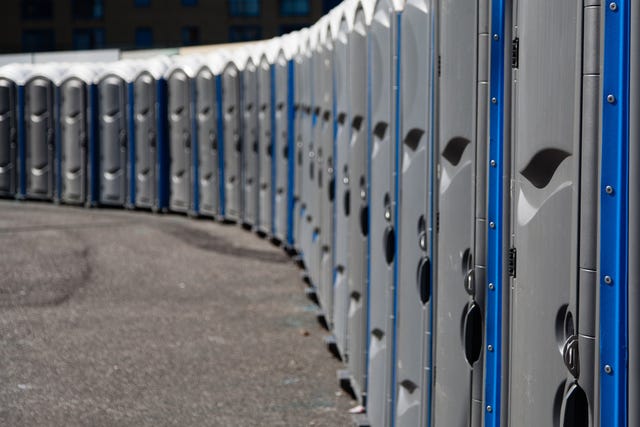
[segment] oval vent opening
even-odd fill
[[[550,149],[545,149],[536,153],[524,169],[520,173],[537,188],[544,188],[551,180],[555,172],[564,159],[571,155],[570,153],[558,149],[552,148]]]
[[[470,143],[468,139],[461,137],[455,137],[449,140],[442,154],[445,159],[454,166],[458,165],[466,148]]]

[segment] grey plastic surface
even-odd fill
[[[349,292],[348,326],[349,350],[348,368],[351,376],[351,383],[358,401],[363,402],[366,395],[367,345],[367,272],[368,212],[369,171],[368,150],[368,116],[367,112],[368,86],[367,72],[368,48],[367,26],[364,11],[360,8],[355,15],[354,25],[348,40],[349,69],[347,83],[347,90],[350,101],[349,116],[349,181],[345,201],[348,211],[347,281]]]
[[[222,87],[224,147],[224,171],[225,203],[225,219],[236,221],[240,220],[241,196],[241,155],[242,145],[240,123],[241,119],[240,102],[240,92],[241,74],[235,64],[230,62],[224,69],[222,76]]]
[[[99,203],[107,205],[124,206],[127,201],[127,155],[128,145],[127,122],[127,84],[123,78],[114,74],[110,74],[101,79],[98,83],[99,127],[99,182],[100,186],[99,197]]]
[[[249,61],[242,73],[242,101],[243,121],[243,152],[242,161],[243,167],[242,176],[243,188],[242,219],[245,224],[252,226],[256,224],[258,213],[258,192],[259,187],[258,154],[259,150],[258,135],[258,101],[257,68],[253,61]]]
[[[435,221],[431,200],[432,190],[432,153],[431,105],[433,94],[431,90],[433,76],[432,49],[432,22],[435,4],[429,0],[408,2],[403,13],[401,35],[402,39],[400,76],[401,108],[398,148],[399,154],[398,235],[397,335],[396,343],[397,347],[396,422],[397,427],[406,426],[425,425],[428,421],[430,392],[429,381],[431,374],[431,288],[432,266],[436,265],[431,247],[432,235],[432,225]]]
[[[547,1],[535,4],[521,0],[514,10],[514,37],[519,37],[519,64],[513,75],[514,88],[512,106],[513,127],[512,216],[512,246],[517,249],[516,276],[511,282],[511,317],[508,424],[513,426],[560,425],[562,415],[570,402],[567,393],[577,377],[583,379],[579,367],[588,359],[571,345],[582,323],[577,308],[578,272],[579,177],[580,147],[582,20],[583,8],[572,2],[562,3]],[[575,418],[590,409],[576,406],[573,410]]]
[[[259,163],[259,214],[257,227],[258,231],[267,235],[271,234],[272,214],[272,154],[271,121],[271,76],[270,65],[266,56],[263,56],[260,62],[258,73],[258,98],[259,146],[258,144],[259,153],[258,157]]]
[[[486,123],[488,63],[488,45],[487,22],[480,21],[486,14],[481,14],[479,8],[488,4],[476,3],[472,6],[455,1],[447,0],[441,4],[439,11],[440,71],[438,101],[438,162],[441,168],[438,192],[439,232],[437,242],[437,276],[435,330],[434,369],[437,374],[433,387],[433,426],[479,426],[482,421],[482,383],[485,306],[485,281],[484,236],[486,223],[485,188],[487,133]],[[462,326],[464,334],[451,333],[453,324]]]
[[[7,197],[11,197],[15,196],[17,189],[17,146],[18,142],[17,123],[17,88],[15,82],[4,78],[0,78],[0,196]]]
[[[188,212],[192,207],[192,176],[193,172],[192,161],[192,128],[191,124],[192,104],[192,83],[190,77],[183,71],[179,69],[172,72],[168,79],[168,133],[170,149],[170,209],[179,212]]]
[[[395,83],[397,74],[397,15],[392,12],[391,2],[379,1],[376,7],[370,29],[371,56],[370,60],[371,86],[371,146],[370,219],[369,228],[370,232],[369,325],[369,356],[367,410],[368,417],[372,427],[391,426],[391,418],[393,350],[393,316],[394,272],[395,257],[388,263],[385,255],[387,247],[386,240],[395,226],[395,190],[394,181],[396,153],[395,121],[397,90]]]
[[[320,109],[317,124],[319,137],[318,146],[322,151],[318,165],[317,196],[314,204],[318,219],[316,221],[320,230],[318,277],[320,292],[320,299],[328,323],[333,326],[333,283],[334,225],[334,189],[335,183],[334,160],[334,115],[333,106],[334,94],[333,85],[334,43],[332,35],[329,31],[323,44],[318,45],[318,54],[321,59],[317,77],[322,83],[322,92],[316,95],[320,99],[318,105]]]
[[[347,279],[348,259],[348,204],[347,200],[349,187],[349,146],[350,122],[348,89],[347,85],[349,70],[348,35],[349,31],[347,21],[343,19],[340,25],[340,31],[335,43],[334,64],[334,71],[336,90],[336,112],[337,126],[335,158],[335,224],[334,233],[335,237],[334,258],[334,332],[337,346],[345,361],[348,353],[348,325],[349,291]]]
[[[274,64],[275,76],[274,84],[275,98],[275,118],[274,123],[275,127],[274,131],[275,135],[275,149],[274,153],[275,157],[276,167],[274,199],[274,215],[275,213],[273,236],[282,242],[286,241],[288,213],[288,202],[287,198],[288,188],[290,184],[288,178],[289,157],[288,136],[288,62],[282,49],[278,55]]]
[[[134,81],[134,101],[135,147],[135,203],[137,207],[152,208],[157,205],[157,141],[158,137],[157,122],[157,97],[156,80],[149,72],[142,72]]]
[[[218,108],[216,94],[216,78],[213,72],[207,67],[202,67],[194,79],[196,89],[195,112],[198,142],[198,164],[199,208],[200,213],[211,216],[219,216],[219,157],[217,119]]]
[[[61,146],[60,169],[61,180],[60,197],[61,201],[68,203],[84,204],[88,195],[87,162],[89,135],[88,85],[79,78],[69,78],[61,84],[59,106],[60,104],[60,142]]]
[[[25,83],[25,143],[26,165],[26,197],[31,198],[52,200],[55,194],[55,166],[54,162],[55,154],[55,94],[53,82],[45,77],[36,76]]]

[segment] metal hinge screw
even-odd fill
[[[617,11],[617,4],[615,2],[611,2],[609,5],[609,9],[612,11]]]
[[[609,195],[613,194],[613,187],[608,185],[608,186],[605,187],[605,192]]]
[[[492,345],[488,345],[487,349],[490,353],[491,352],[493,351],[493,347]]]
[[[497,41],[500,39],[500,38],[498,34],[494,34],[493,37],[494,40]]]
[[[489,283],[488,287],[489,287],[490,290],[494,290],[495,287],[493,283]]]
[[[491,405],[488,405],[486,408],[487,412],[492,412],[493,409]]]
[[[611,366],[607,364],[607,365],[604,366],[604,369],[605,373],[610,374],[614,371],[613,370]]]
[[[489,226],[492,230],[493,229],[495,228],[495,224],[492,220],[489,224]]]
[[[497,99],[496,97],[492,97],[491,100],[492,103],[495,104],[497,103]]]
[[[614,95],[612,94],[607,95],[607,99],[606,97],[608,103],[612,104],[614,103],[616,99]]]
[[[606,275],[605,274],[604,279],[605,284],[610,285],[611,285],[613,281],[611,277],[612,276]]]
[[[491,160],[490,163],[490,164],[492,167],[496,167],[496,162],[495,160]]]

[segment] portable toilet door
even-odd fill
[[[321,91],[315,95],[320,98],[318,104],[319,110],[317,127],[319,127],[319,137],[318,146],[322,151],[321,160],[317,167],[319,176],[317,187],[317,195],[313,195],[318,219],[316,221],[320,229],[318,280],[319,296],[327,323],[331,327],[333,323],[333,282],[334,240],[334,213],[335,187],[334,154],[335,144],[334,83],[333,75],[334,59],[334,39],[331,24],[331,19],[320,20],[318,29],[319,41],[315,55],[320,55],[320,61],[315,78],[322,82]]]
[[[399,52],[400,62],[399,84],[400,88],[400,111],[397,134],[401,138],[397,142],[397,231],[397,310],[395,314],[396,324],[396,384],[395,413],[397,426],[425,425],[429,423],[431,411],[431,350],[433,265],[435,265],[433,246],[436,219],[434,189],[434,116],[433,103],[436,77],[434,59],[436,51],[432,35],[436,3],[430,0],[408,1],[402,15],[400,35],[402,42]]]
[[[216,55],[211,55],[199,70],[195,78],[196,97],[195,102],[195,119],[197,128],[198,144],[198,175],[197,184],[199,188],[199,209],[201,214],[217,217],[221,215],[220,204],[219,140],[218,117],[219,108],[216,84],[216,76],[219,72],[221,59]]]
[[[58,86],[59,96],[59,136],[58,177],[59,199],[61,203],[76,204],[84,204],[88,202],[90,197],[89,160],[89,151],[90,143],[93,133],[92,109],[94,108],[94,96],[93,85],[95,74],[92,64],[83,64],[72,67],[62,78]]]
[[[128,171],[129,163],[129,125],[128,114],[130,89],[129,85],[133,71],[128,64],[121,62],[107,65],[97,81],[98,98],[98,116],[99,126],[98,131],[99,169],[99,204],[117,206],[129,206],[129,175]]]
[[[504,413],[508,416],[500,420],[502,424],[532,426],[541,418],[560,426],[589,424],[595,417],[594,371],[587,368],[595,365],[597,348],[595,327],[596,277],[596,248],[595,211],[589,199],[598,189],[595,157],[580,157],[590,152],[598,140],[597,128],[583,125],[597,122],[599,82],[593,76],[600,68],[594,55],[602,33],[598,11],[594,8],[591,12],[573,3],[539,2],[535,5],[520,0],[513,11],[511,31],[519,49],[504,60],[511,61],[511,84],[514,94],[510,99],[498,100],[512,118],[510,157],[511,192],[509,201],[511,214],[504,262],[508,276],[502,287],[494,288],[489,298],[503,290],[509,295],[510,322],[508,340],[509,371],[508,386],[503,395],[509,407],[485,418],[487,426]],[[494,219],[490,216],[489,235],[496,232],[490,226]],[[584,201],[588,210],[583,213],[580,206]]]
[[[395,267],[397,263],[396,244],[396,233],[398,228],[396,206],[396,188],[394,179],[396,168],[396,114],[398,106],[398,54],[400,49],[399,24],[402,2],[378,0],[370,28],[369,42],[370,46],[369,70],[370,80],[370,131],[369,232],[370,245],[369,252],[369,323],[368,330],[369,350],[367,408],[367,417],[372,427],[392,426],[392,413],[395,406],[395,387],[393,383],[395,330],[394,319],[394,305],[396,292]]]
[[[168,64],[160,59],[153,59],[147,63],[146,67],[139,71],[134,79],[133,110],[134,129],[131,140],[135,150],[135,156],[131,169],[134,180],[134,203],[136,207],[150,209],[157,211],[166,208],[166,183],[162,174],[167,160],[166,139],[164,121],[166,114],[166,83],[164,76]]]
[[[22,66],[16,65],[11,65],[0,68],[0,197],[16,197],[18,190],[18,86],[23,84],[22,79],[25,71]]]
[[[335,189],[335,210],[334,249],[335,253],[334,264],[334,331],[337,347],[343,359],[347,360],[348,347],[347,326],[348,318],[349,292],[347,280],[348,258],[348,225],[349,203],[349,158],[348,160],[350,128],[349,99],[347,83],[349,70],[348,37],[353,21],[348,7],[344,7],[335,45],[334,70],[336,89],[336,107],[337,121],[335,159],[336,167],[335,176],[336,180]]]
[[[250,55],[242,74],[242,100],[243,122],[243,142],[244,146],[242,152],[243,156],[242,169],[243,197],[243,207],[242,222],[245,227],[251,229],[257,224],[258,210],[259,175],[258,165],[259,161],[258,108],[258,81],[257,77],[258,69],[256,64],[259,59]]]
[[[225,220],[235,222],[240,219],[241,199],[241,151],[242,147],[241,132],[240,91],[241,71],[232,60],[228,60],[222,72],[221,79],[221,101],[222,109],[220,113],[222,117],[222,160],[221,165],[223,186],[221,187],[222,201],[222,214]]]
[[[437,345],[433,350],[433,365],[438,374],[434,381],[432,426],[464,425],[480,426],[483,416],[483,360],[485,287],[486,203],[486,155],[488,147],[488,49],[484,48],[488,42],[488,14],[479,3],[472,7],[450,0],[445,0],[438,9],[440,66],[437,126],[438,134],[437,156],[441,177],[435,190],[438,197],[439,225],[437,244],[437,285],[433,295],[437,309],[434,319],[434,338]],[[463,337],[451,333],[452,322],[463,326]]]
[[[272,92],[271,77],[271,66],[267,53],[261,57],[258,72],[258,104],[259,110],[258,114],[259,126],[259,209],[258,225],[256,231],[264,237],[271,234],[272,214],[272,160],[273,156],[272,131],[271,115],[272,107],[271,97]]]
[[[294,184],[288,180],[289,161],[288,112],[289,107],[288,90],[288,61],[284,49],[279,49],[274,66],[274,88],[275,108],[273,112],[274,138],[275,145],[274,150],[275,179],[274,184],[274,212],[272,237],[277,241],[283,244],[286,240],[288,211],[287,197],[289,186]]]
[[[24,159],[25,169],[25,197],[33,199],[53,200],[55,196],[56,179],[55,160],[56,125],[55,74],[58,72],[52,64],[35,69],[26,80],[24,93],[25,141]]]
[[[194,94],[193,79],[195,75],[195,67],[199,65],[195,60],[183,59],[181,63],[177,63],[169,69],[166,75],[167,85],[167,115],[169,146],[169,165],[170,185],[169,208],[172,212],[193,213],[198,211],[196,163],[194,159],[197,155],[192,147],[196,137],[196,132],[193,117],[193,102]]]

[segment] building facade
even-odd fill
[[[173,47],[243,41],[269,38],[311,25],[341,0],[5,0],[0,18],[0,53],[5,53],[108,48],[131,49]]]

